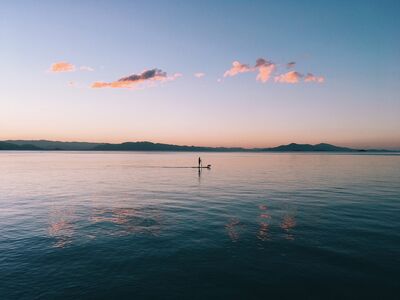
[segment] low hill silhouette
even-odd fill
[[[19,145],[11,143],[5,142],[1,142],[0,140],[0,150],[23,150],[27,151],[28,150],[42,150],[41,148],[31,144],[23,144]]]
[[[154,151],[209,152],[379,152],[394,152],[387,150],[379,150],[371,149],[367,150],[336,146],[331,144],[321,143],[313,145],[309,144],[298,144],[294,143],[268,148],[251,148],[229,147],[212,147],[194,146],[154,143],[146,141],[134,142],[127,142],[115,144],[109,143],[70,142],[66,142],[42,140],[8,140],[0,142],[0,150],[51,150],[74,151]]]
[[[298,151],[305,152],[316,152],[314,151],[323,152],[347,152],[360,151],[360,150],[337,146],[325,143],[315,144],[317,145],[306,144],[302,144],[290,143],[292,144],[278,146],[278,147],[259,149],[262,151],[267,151],[288,152],[294,152]]]

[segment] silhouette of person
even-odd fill
[[[200,169],[202,165],[202,161],[200,157],[198,159],[198,166]]]

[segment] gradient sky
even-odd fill
[[[400,1],[294,1],[4,1],[0,3],[0,47],[1,59],[0,86],[0,139],[39,139],[114,142],[145,140],[164,143],[248,147],[271,146],[293,142],[302,143],[326,142],[344,146],[400,149],[400,17]],[[256,80],[262,69],[254,66],[258,57],[266,60],[265,68],[274,67],[268,81]],[[242,73],[227,73],[235,60],[243,64]],[[157,80],[148,80],[144,70],[160,69]],[[324,82],[305,82],[307,72]],[[104,88],[92,88],[95,82],[101,82]],[[295,62],[295,66],[287,67],[288,62]],[[194,73],[205,73],[197,78]],[[64,65],[53,65],[61,62],[69,63]],[[125,82],[117,81],[125,77]]]

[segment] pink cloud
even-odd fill
[[[75,71],[75,67],[74,65],[67,62],[56,62],[58,63],[53,63],[50,68],[50,71],[53,72],[71,72]]]
[[[201,72],[198,72],[194,74],[195,77],[200,78],[205,76],[205,73]]]
[[[277,69],[277,64],[263,58],[256,59],[256,62],[253,68],[247,64],[243,64],[238,61],[234,61],[231,68],[224,73],[224,77],[230,77],[235,76],[241,73],[252,72],[258,72],[256,80],[264,83],[270,80],[270,79]],[[292,84],[300,82],[302,80],[305,82],[310,82],[323,83],[325,80],[325,78],[321,76],[315,76],[308,72],[306,76],[294,70],[274,77],[274,82],[285,83],[290,83]],[[286,68],[292,69],[296,66],[296,62],[293,61],[286,64]],[[218,80],[219,83],[222,80]]]
[[[323,83],[325,80],[325,78],[321,76],[314,76],[313,74],[309,73],[305,76],[304,81],[307,82],[312,82]]]
[[[258,75],[256,76],[256,80],[264,83],[268,81],[270,79],[271,75],[276,69],[276,65],[273,63],[269,61],[262,58],[258,58],[256,62],[255,67],[251,67],[247,64],[241,64],[240,62],[236,61],[232,62],[232,67],[224,73],[224,77],[228,77],[229,76],[231,77],[241,73],[252,72],[257,72],[258,70]]]
[[[264,66],[259,67],[259,72],[256,78],[256,80],[260,81],[264,83],[268,81],[269,80],[271,75],[275,70],[276,67],[273,63],[272,65]]]
[[[139,74],[135,74],[121,78],[119,80],[112,82],[95,82],[90,86],[93,88],[107,88],[105,87],[114,88],[128,88],[133,89],[144,83],[152,85],[157,82],[162,82],[175,80],[183,75],[180,73],[176,73],[172,76],[168,77],[166,72],[158,69],[152,69],[150,70],[146,70]]]
[[[256,62],[255,68],[258,68],[258,72],[259,72],[256,78],[256,80],[260,81],[264,83],[268,81],[270,78],[271,74],[275,71],[276,67],[277,66],[273,63],[262,58],[258,58]]]
[[[284,83],[298,83],[299,81],[303,76],[303,75],[295,71],[289,71],[289,72],[279,75],[274,78],[275,82]]]
[[[242,64],[238,61],[234,61],[232,64],[232,67],[224,73],[224,77],[228,77],[229,76],[231,77],[236,75],[240,73],[244,73],[253,71],[251,67],[248,67],[250,66],[246,64]]]

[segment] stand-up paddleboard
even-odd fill
[[[150,168],[175,168],[173,169],[178,168],[186,168],[203,169],[211,169],[211,165],[206,165],[208,166],[201,166],[203,167],[195,166],[137,166],[135,167]]]
[[[195,167],[191,167],[191,168],[202,169],[211,169],[211,165],[209,165],[200,167],[199,166]]]

